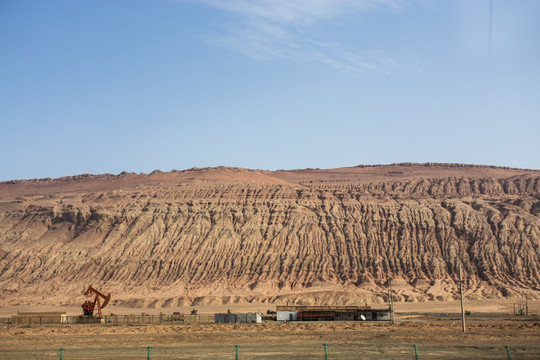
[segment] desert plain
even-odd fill
[[[147,358],[150,345],[150,357],[157,359],[235,359],[238,344],[239,359],[325,359],[324,343],[329,359],[365,359],[370,358],[415,359],[415,346],[420,358],[483,359],[507,359],[509,350],[513,359],[537,359],[540,355],[540,301],[528,301],[529,316],[517,316],[513,314],[514,304],[511,300],[466,301],[466,308],[472,313],[466,317],[466,333],[462,331],[459,301],[435,301],[416,303],[395,303],[396,323],[370,321],[300,322],[286,322],[266,321],[260,324],[217,324],[207,323],[180,325],[145,325],[78,324],[41,326],[8,326],[0,330],[1,359],[58,359],[62,347],[64,359],[118,359]],[[200,314],[213,314],[227,311],[238,312],[262,311],[273,308],[267,304],[234,304],[196,307]],[[57,306],[2,306],[0,312],[2,318],[18,311],[62,311],[72,316],[81,313],[77,307]],[[165,309],[112,307],[112,311],[120,315],[158,314],[176,311],[189,314],[191,307]]]

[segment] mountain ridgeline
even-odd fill
[[[6,182],[0,184],[0,299],[3,304],[70,304],[80,302],[80,291],[90,283],[112,293],[116,304],[158,307],[239,302],[285,302],[307,304],[348,304],[381,302],[386,300],[388,279],[392,279],[397,299],[406,301],[445,300],[456,298],[458,269],[462,265],[467,298],[474,299],[527,296],[540,299],[540,171],[494,167],[445,164],[396,164],[323,170],[318,169],[269,171],[219,167],[147,174],[85,175],[64,178]]]

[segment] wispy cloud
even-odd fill
[[[322,23],[334,20],[346,14],[374,11],[384,8],[398,9],[406,5],[406,0],[201,0],[204,4],[233,14],[239,18],[235,25],[229,24],[223,34],[209,36],[208,40],[216,45],[226,47],[257,59],[279,58],[297,62],[309,62],[323,64],[345,73],[357,73],[369,71],[389,73],[401,64],[379,49],[364,49],[352,48],[338,41],[329,42],[318,38],[309,30]]]
[[[201,0],[205,3],[211,6],[242,15],[251,18],[264,19],[278,23],[308,24],[323,19],[327,19],[335,17],[351,11],[369,11],[381,6],[386,6],[396,8],[403,6],[405,0]]]

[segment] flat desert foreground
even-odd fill
[[[531,316],[514,316],[507,312],[500,305],[495,305],[487,312],[475,311],[474,304],[469,304],[473,314],[467,317],[467,333],[462,332],[459,311],[455,312],[457,302],[436,303],[396,304],[396,325],[385,322],[267,322],[260,324],[200,324],[178,325],[118,325],[102,324],[86,325],[80,324],[33,327],[9,327],[0,329],[0,359],[59,359],[61,347],[63,359],[235,359],[238,351],[238,359],[325,359],[326,353],[329,359],[357,359],[370,358],[415,359],[415,346],[419,358],[480,359],[540,359],[540,319],[536,310],[539,305],[536,301],[530,304]],[[449,310],[442,316],[441,310]]]

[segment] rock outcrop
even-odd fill
[[[126,305],[163,307],[180,305],[239,302],[355,303],[385,301],[387,280],[391,278],[398,298],[406,301],[441,300],[455,298],[458,267],[462,265],[468,298],[491,298],[527,295],[540,299],[540,171],[444,164],[398,164],[326,170],[315,169],[274,172],[231,168],[195,169],[165,173],[156,171],[151,174],[87,175],[66,178],[8,182],[0,184],[0,299],[3,304],[29,303],[38,304],[78,303],[81,290],[90,283],[113,294],[116,302]]]

